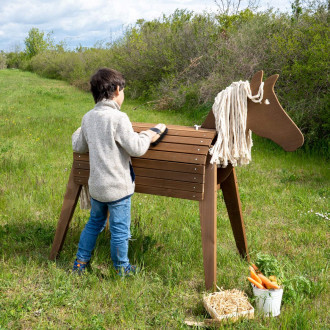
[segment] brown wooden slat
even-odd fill
[[[162,143],[164,142],[160,143],[156,146],[152,147],[151,145],[150,150],[155,150],[172,152],[176,152],[193,154],[206,155],[210,149],[206,146],[202,146],[190,145],[171,143]]]
[[[194,199],[192,195],[198,196],[195,200],[201,200],[203,191],[203,184],[199,183],[195,183],[175,181],[160,179],[141,177],[136,176],[136,192],[145,192],[148,187],[151,194],[166,196],[176,197],[174,191],[180,191],[188,196],[192,196],[190,198],[186,197],[179,197],[181,198]],[[73,181],[77,184],[82,185],[88,185],[88,177],[81,177],[75,176]],[[171,190],[174,192],[170,194]]]
[[[74,182],[77,184],[82,185],[88,185],[88,177],[79,177],[75,176],[74,178]]]
[[[89,161],[89,153],[84,153],[82,154],[74,152],[73,155],[74,160],[78,160]]]
[[[216,133],[202,131],[200,130],[190,131],[186,130],[168,129],[168,131],[167,135],[172,136],[192,137],[197,138],[204,138],[213,139]],[[133,127],[135,132],[139,133],[143,131],[148,129],[147,127],[145,128],[141,128],[137,127],[135,128]]]
[[[162,179],[136,176],[135,181],[136,185],[143,185],[164,188],[187,191],[199,192],[203,192],[204,187],[202,183],[196,183],[186,182],[171,180]]]
[[[141,157],[141,158],[152,159],[160,160],[173,161],[185,163],[198,164],[205,164],[206,159],[206,155],[197,155],[180,153],[152,150],[148,150],[146,154],[142,156]]]
[[[171,197],[185,199],[201,201],[204,197],[204,193],[194,192],[170,189],[158,187],[154,187],[148,186],[139,185],[137,186],[136,187],[135,192],[140,193],[156,195]]]
[[[156,160],[140,158],[132,158],[132,163],[134,168],[137,167],[164,170],[180,172],[189,173],[204,174],[204,165],[184,163],[172,162],[160,160]],[[75,169],[89,169],[89,161],[77,159],[75,159],[73,164]],[[86,154],[84,154],[82,158],[86,159]],[[74,157],[78,159],[78,154]]]
[[[90,169],[80,169],[74,168],[73,172],[75,177],[85,177],[89,178],[90,171],[88,170]]]
[[[204,182],[204,178],[203,175],[190,173],[178,172],[170,171],[166,171],[154,169],[150,169],[135,167],[134,171],[137,176],[143,177],[147,176],[150,178],[155,178],[173,180],[189,182],[202,183]]]
[[[205,171],[205,166],[201,165],[172,162],[171,162],[159,160],[155,160],[139,158],[132,158],[132,164],[134,168],[138,167],[154,169],[173,171],[180,172],[193,173],[200,174],[204,175]]]
[[[211,138],[204,138],[192,137],[180,136],[170,135],[168,134],[163,137],[162,142],[183,144],[192,145],[202,145],[210,147],[213,139]]]
[[[209,138],[213,139],[216,134],[216,131],[212,129],[208,129],[200,128],[197,130],[193,127],[180,126],[174,125],[167,125],[168,131],[168,135],[184,136],[189,137],[200,137]],[[155,124],[139,123],[131,123],[133,124],[133,128],[135,132],[140,132],[147,129],[155,126]]]
[[[90,170],[88,169],[90,168],[89,161],[86,161],[74,160],[73,165],[74,168],[86,169]]]
[[[197,131],[194,126],[173,125],[166,125],[168,129],[173,129],[185,131],[194,131],[192,132],[198,131],[202,131],[212,133],[216,130],[214,129],[210,129],[198,127],[200,128]],[[158,124],[152,123],[136,122],[132,122],[133,129],[135,127],[144,128],[148,128],[156,126]]]
[[[200,174],[169,171],[160,170],[156,169],[151,169],[135,167],[134,170],[136,176],[141,177],[156,178],[160,179],[173,180],[185,182],[198,183],[204,183],[204,176]],[[74,177],[89,178],[90,171],[85,169],[80,169],[74,168],[73,173],[74,173]]]

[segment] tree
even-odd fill
[[[299,17],[302,13],[303,11],[302,7],[301,2],[300,0],[295,0],[291,3],[292,13],[292,20],[294,20],[298,21]]]
[[[37,28],[31,28],[27,36],[24,41],[26,47],[25,51],[28,58],[31,58],[41,52],[46,50],[52,46],[52,42],[50,38],[50,33],[45,36],[45,33]]]
[[[219,14],[222,15],[237,15],[238,13],[247,9],[254,11],[256,10],[259,4],[259,0],[250,0],[246,1],[238,0],[214,0],[215,4],[218,6]]]

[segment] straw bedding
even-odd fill
[[[248,300],[248,298],[244,292],[236,289],[226,290],[218,292],[215,292],[205,297],[204,298],[205,303],[213,309],[219,316],[224,315],[244,312],[250,310],[252,306],[251,305]]]

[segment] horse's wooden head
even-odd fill
[[[280,75],[273,75],[264,82],[264,96],[261,104],[252,102],[253,101],[248,100],[247,128],[256,134],[270,139],[287,151],[293,151],[303,145],[304,138],[301,132],[295,124],[283,109],[278,100],[274,91],[274,86],[279,76]],[[253,77],[250,83],[251,90],[253,95],[257,94],[261,82],[263,77],[263,71],[258,71]]]
[[[295,124],[282,108],[274,92],[274,85],[278,78],[278,75],[273,75],[266,80],[264,84],[264,91],[262,103],[255,103],[249,100],[248,101],[247,126],[246,127],[256,134],[270,139],[282,147],[285,151],[293,151],[302,146],[304,139],[303,135]],[[258,94],[257,93],[263,77],[263,71],[259,71],[252,77],[250,84],[252,95]],[[215,128],[215,120],[212,109],[201,127],[208,128]]]

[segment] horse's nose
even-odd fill
[[[302,134],[298,128],[296,126],[296,131],[294,132],[291,128],[290,132],[288,132],[287,136],[284,135],[282,140],[283,140],[281,144],[279,142],[278,144],[286,151],[294,151],[303,145],[304,141],[304,138]]]

